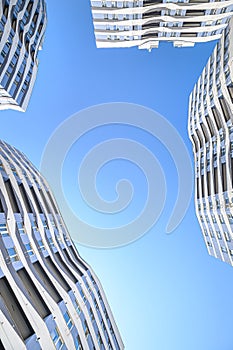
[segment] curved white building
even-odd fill
[[[109,349],[120,350],[124,349],[123,344],[100,282],[90,267],[79,255],[67,231],[52,194],[45,180],[23,154],[9,145],[0,141],[0,349],[11,350],[50,350],[54,349],[67,350],[81,349],[100,350]]]
[[[138,46],[141,49],[146,49],[150,50],[158,47],[160,41],[171,41],[175,47],[194,46],[195,43],[206,42],[220,38],[223,30],[226,26],[232,14],[233,8],[233,0],[219,1],[197,0],[133,0],[123,1],[117,0],[113,1],[103,0],[91,0],[93,18],[96,41],[97,48],[113,48]]]
[[[38,66],[38,50],[41,49],[47,21],[46,14],[46,6],[44,0],[0,0],[0,110],[7,109],[13,109],[21,111],[25,111],[28,105],[37,74]]]
[[[233,265],[233,20],[231,20],[221,39],[217,44],[190,97],[189,114],[189,135],[193,145],[195,164],[195,174],[196,190],[195,197],[197,217],[201,226],[204,238],[209,254],[226,262]]]

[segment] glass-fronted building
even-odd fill
[[[25,111],[28,105],[32,92],[38,69],[38,52],[42,47],[47,20],[46,13],[46,6],[44,0],[1,0],[0,3],[0,110],[7,109],[13,109],[21,111]]]
[[[13,147],[1,141],[0,146],[0,349],[11,350],[40,350],[56,349],[65,350],[79,349],[102,350],[123,350],[124,346],[102,287],[98,279],[91,268],[80,256],[68,233],[54,198],[45,180],[38,171],[28,160],[24,155]]]
[[[103,0],[91,0],[94,27],[96,40],[96,44],[98,48],[113,48],[138,46],[141,49],[146,49],[150,50],[159,46],[159,42],[164,41],[172,42],[175,47],[193,46],[197,43],[219,39],[232,14],[233,8],[233,4],[232,0],[222,1],[196,0],[130,0],[126,1],[118,0],[113,1]]]
[[[224,32],[220,40],[217,44],[194,88],[190,96],[189,111],[189,135],[193,145],[194,158],[195,164],[195,185],[196,189],[195,194],[196,212],[202,231],[209,254],[226,262],[233,265],[233,21],[231,20],[229,25]]]

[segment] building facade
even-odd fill
[[[97,48],[113,48],[138,46],[141,49],[146,49],[150,50],[159,46],[159,42],[164,41],[171,41],[175,47],[195,46],[195,43],[206,42],[220,38],[222,32],[226,26],[232,14],[233,8],[233,0],[221,1],[195,0],[183,0],[179,1],[173,0],[131,0],[125,1],[91,0],[93,18],[96,41]]]
[[[37,74],[38,66],[38,52],[42,47],[43,40],[47,21],[46,14],[46,6],[44,0],[1,0],[0,3],[0,110],[7,109],[13,109],[21,111],[25,111],[28,105]]]
[[[221,39],[217,44],[190,96],[189,113],[189,135],[193,145],[194,158],[195,162],[195,181],[196,189],[195,194],[196,212],[203,234],[204,238],[209,254],[226,262],[233,265],[233,21],[231,20]]]
[[[1,141],[0,146],[0,349],[11,350],[30,350],[49,349],[70,350],[76,349],[85,350],[124,349],[123,344],[105,295],[100,283],[90,266],[80,257],[69,235],[52,194],[45,180],[36,169],[21,152]]]

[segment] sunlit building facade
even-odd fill
[[[28,105],[32,92],[38,69],[38,52],[42,47],[47,20],[46,15],[46,6],[44,0],[1,0],[0,3],[0,110],[7,109],[12,109],[21,111],[25,111]]]
[[[1,141],[0,146],[0,350],[37,350],[41,349],[46,350],[58,349],[63,350],[111,349],[118,350],[125,349],[104,292],[98,279],[91,268],[79,255],[68,233],[56,203],[46,181],[24,155],[13,147]]]
[[[221,39],[217,44],[190,96],[189,113],[189,135],[192,140],[195,164],[195,181],[196,189],[195,193],[196,211],[198,218],[209,254],[226,262],[233,265],[233,21],[231,20]]]
[[[113,48],[138,46],[141,49],[146,49],[150,50],[158,47],[161,41],[167,41],[172,42],[175,47],[195,46],[195,43],[206,42],[220,38],[222,32],[227,25],[232,14],[233,8],[233,0],[221,1],[195,0],[183,0],[179,1],[173,0],[133,0],[123,1],[91,0],[93,20],[96,40],[96,44],[98,48]]]

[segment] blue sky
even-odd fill
[[[71,206],[83,219],[94,225],[105,227],[124,224],[140,212],[146,197],[146,183],[142,173],[135,165],[126,161],[113,161],[99,173],[96,185],[100,194],[107,200],[115,199],[115,184],[121,177],[128,178],[135,185],[135,196],[131,207],[119,216],[99,215],[88,208],[82,200],[78,189],[77,172],[82,159],[95,144],[109,138],[129,138],[141,143],[157,156],[167,179],[168,194],[164,210],[159,220],[149,232],[137,241],[124,247],[106,250],[79,246],[80,253],[92,266],[102,282],[127,350],[232,350],[232,320],[233,306],[231,299],[233,292],[232,275],[233,271],[231,267],[213,258],[208,256],[195,214],[193,198],[185,217],[181,224],[172,235],[166,235],[165,229],[175,201],[177,192],[177,176],[175,166],[168,152],[161,143],[150,135],[133,127],[118,126],[106,126],[93,131],[77,142],[70,151],[64,164],[63,183],[66,196]],[[159,112],[173,124],[183,139],[192,157],[192,152],[187,132],[188,97],[208,58],[214,47],[214,43],[198,45],[194,48],[176,49],[170,44],[162,44],[150,53],[136,48],[111,50],[96,50],[89,1],[67,0],[65,6],[61,1],[47,0],[49,19],[44,48],[40,55],[40,66],[36,83],[28,110],[23,114],[12,111],[1,112],[1,138],[23,151],[38,168],[44,148],[54,130],[71,115],[83,109],[97,104],[113,102],[127,102],[140,104]]]

